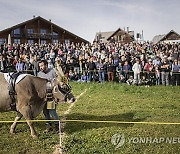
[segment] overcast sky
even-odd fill
[[[117,30],[119,27],[124,29],[124,27],[128,27],[136,33],[144,31],[144,36],[145,40],[152,40],[153,37],[158,34],[164,34],[168,33],[172,29],[179,33],[180,33],[180,0],[0,0],[0,30],[7,28],[30,19],[32,19],[33,15],[42,17],[46,19],[51,19],[53,23],[54,23],[67,30],[91,42],[93,41],[96,32],[113,31]]]

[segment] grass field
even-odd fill
[[[137,122],[180,122],[180,87],[165,86],[155,86],[146,88],[146,87],[122,85],[114,83],[107,83],[103,84],[95,83],[71,83],[73,91],[76,96],[83,92],[85,89],[89,89],[87,91],[76,103],[69,114],[67,115],[67,119],[92,120],[122,121]],[[176,154],[180,153],[180,141],[175,140],[173,144],[168,142],[163,141],[159,144],[158,141],[151,143],[140,143],[139,138],[149,138],[153,139],[168,138],[180,139],[180,132],[179,134],[180,125],[160,125],[138,124],[124,124],[100,123],[67,122],[64,131],[67,137],[65,139],[63,143],[65,153],[83,154],[102,153],[118,153],[136,153],[138,154],[143,153],[147,154],[156,153],[171,153]],[[36,129],[39,134],[39,139],[35,140],[31,138],[28,126],[24,123],[19,124],[17,127],[17,132],[14,136],[9,134],[9,130],[10,124],[0,123],[0,153],[4,154],[5,153],[52,153],[54,150],[54,146],[59,143],[58,135],[53,133],[45,134],[42,133],[45,128],[44,123],[40,122],[41,123],[35,123]],[[16,113],[8,113],[0,113],[0,120],[13,120]],[[70,104],[60,104],[58,107],[58,112],[61,117]],[[123,139],[118,137],[124,135],[125,141],[120,147],[118,147]],[[44,119],[42,114],[35,119]],[[128,141],[133,138],[132,142]]]

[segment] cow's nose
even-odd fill
[[[72,98],[72,102],[75,102],[76,99],[74,98]]]
[[[75,102],[76,99],[75,98],[71,98],[69,102],[71,103]]]

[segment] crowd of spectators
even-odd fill
[[[66,76],[71,80],[79,82],[88,82],[95,81],[100,82],[113,81],[123,83],[133,84],[140,85],[176,85],[180,85],[180,43],[164,43],[154,44],[150,42],[139,43],[135,42],[125,44],[119,43],[99,43],[95,42],[91,44],[78,43],[64,44],[45,44],[41,45],[37,44],[14,44],[10,45],[6,44],[2,44],[0,47],[0,72],[7,72],[20,71],[32,74],[36,76],[39,70],[38,65],[38,61],[45,58],[48,62],[48,67],[51,68],[55,67],[56,63],[60,64],[64,71]]]

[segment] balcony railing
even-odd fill
[[[27,34],[27,37],[30,38],[36,38],[49,39],[56,38],[57,39],[60,37],[57,35],[53,35],[50,33],[34,33],[30,34]]]
[[[18,38],[20,38],[24,36],[21,34],[13,34],[12,32],[11,37]]]

